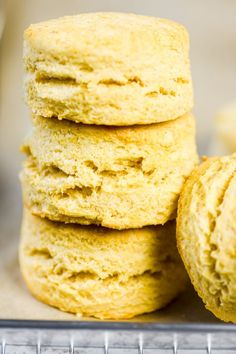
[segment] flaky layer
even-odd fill
[[[100,224],[107,227],[119,229],[141,227],[145,225],[162,224],[175,217],[177,200],[185,179],[190,173],[198,159],[196,151],[194,119],[190,114],[173,121],[160,124],[128,128],[101,127],[81,125],[68,122],[59,122],[55,119],[50,120],[40,117],[34,119],[34,129],[31,135],[26,140],[23,149],[29,156],[25,163],[21,176],[23,188],[24,201],[34,214],[54,220],[87,224]]]
[[[131,14],[111,13],[91,13],[57,19],[32,25],[25,31],[24,58],[26,73],[26,97],[29,105],[35,114],[50,117],[54,116],[88,124],[122,125],[147,124],[174,119],[190,111],[193,105],[193,98],[189,59],[189,42],[188,35],[183,26],[167,20]]]
[[[62,223],[54,223],[31,215],[29,211],[25,210],[22,228],[22,236],[20,250],[20,260],[22,272],[29,288],[36,297],[45,302],[60,309],[86,316],[93,316],[101,318],[128,318],[163,307],[175,297],[185,286],[187,277],[184,268],[177,251],[175,237],[175,223],[171,222],[163,226],[121,231],[117,231],[96,227],[85,227],[77,225],[66,225]]]
[[[216,316],[226,321],[236,322],[236,208],[235,200],[236,192],[236,154],[227,157],[215,158],[211,158],[207,160],[199,167],[195,170],[187,181],[185,185],[180,198],[178,211],[177,234],[178,247],[181,255],[194,286],[205,303],[207,308],[213,312]]]

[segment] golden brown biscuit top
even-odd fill
[[[65,55],[75,60],[82,52],[86,56],[98,54],[105,57],[115,53],[119,56],[132,55],[137,56],[150,56],[156,51],[160,53],[166,48],[175,51],[183,51],[188,50],[188,34],[185,28],[181,25],[169,20],[139,15],[123,13],[108,13],[90,13],[64,17],[31,25],[24,33],[24,37],[26,41],[33,50],[55,55]]]

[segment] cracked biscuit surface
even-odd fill
[[[187,282],[187,274],[177,251],[175,235],[175,221],[169,222],[164,226],[150,227],[120,231],[98,227],[84,226],[52,222],[32,215],[28,210],[24,210],[20,251],[20,262],[22,273],[29,288],[33,295],[42,301],[63,310],[81,315],[115,319],[130,318],[136,315],[162,308],[177,296],[184,289]]]
[[[236,322],[236,202],[236,154],[225,157],[217,157],[208,159],[197,168],[193,172],[185,184],[179,202],[177,224],[177,242],[180,253],[193,284],[198,293],[202,298],[207,308],[222,320]]]
[[[189,114],[173,121],[144,126],[122,127],[112,127],[84,125],[66,121],[61,121],[39,117],[34,117],[34,127],[31,135],[26,139],[23,149],[28,155],[21,174],[22,187],[25,205],[29,207],[33,214],[54,220],[84,224],[95,224],[118,229],[134,228],[150,225],[162,224],[175,217],[178,197],[185,180],[198,161],[195,142],[195,129],[194,118]]]
[[[108,125],[129,125],[154,123],[174,119],[190,111],[193,105],[193,98],[189,59],[189,41],[188,34],[183,26],[168,20],[132,14],[112,13],[91,13],[57,19],[32,25],[25,31],[24,40],[24,60],[26,72],[26,99],[33,113],[47,117],[57,117],[87,124]]]

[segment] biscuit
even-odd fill
[[[217,114],[216,121],[217,133],[219,137],[222,141],[230,153],[235,152],[236,152],[236,102],[230,104],[225,107]]]
[[[175,222],[169,222],[165,226],[151,227],[121,231],[107,229],[100,227],[84,226],[51,222],[31,215],[29,211],[25,210],[23,220],[20,250],[20,263],[22,272],[29,289],[35,297],[46,303],[63,310],[81,315],[115,319],[130,318],[136,315],[160,309],[176,297],[185,287],[187,280],[187,275],[176,248],[175,231]]]
[[[235,202],[236,190],[236,154],[226,157],[222,157],[210,158],[194,171],[184,186],[179,202],[177,225],[177,242],[179,250],[193,284],[198,293],[203,300],[207,308],[222,320],[236,322],[236,206]]]
[[[168,20],[131,14],[113,13],[90,13],[53,20],[32,25],[25,31],[24,40],[24,60],[26,72],[26,100],[34,113],[47,117],[57,117],[87,124],[108,125],[129,125],[154,123],[174,119],[190,111],[193,105],[193,98],[189,59],[189,41],[188,34],[183,26]]]
[[[25,163],[21,176],[23,187],[24,202],[31,210],[33,214],[54,220],[84,224],[95,224],[117,229],[136,228],[148,225],[163,224],[169,220],[175,218],[178,197],[186,178],[194,167],[198,160],[195,143],[195,124],[192,115],[186,115],[176,120],[153,125],[126,127],[113,127],[82,125],[67,121],[61,121],[39,117],[34,118],[34,128],[32,134],[26,140],[23,149],[29,156]]]

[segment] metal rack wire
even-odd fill
[[[95,354],[99,348],[99,353],[109,354],[111,350],[116,349],[119,353],[123,353],[123,350],[129,350],[133,353],[141,354],[145,354],[146,350],[141,344],[137,348],[131,347],[111,347],[107,346],[101,347],[74,347],[73,342],[67,347],[54,346],[50,345],[45,346],[38,343],[35,346],[31,345],[15,344],[13,345],[2,342],[2,347],[1,354],[6,354],[10,353],[7,350],[8,347],[13,348],[17,351],[20,348],[27,348],[32,350],[30,352],[37,354],[42,354],[42,348],[44,353],[49,349],[57,350],[57,352],[65,352],[69,354],[75,354],[76,351],[91,349],[93,349]],[[175,344],[174,343],[173,348],[165,350],[168,353],[179,354],[179,350]],[[162,348],[148,348],[148,353],[153,352],[157,350],[162,350]],[[212,354],[211,348],[208,346],[205,350],[205,354]],[[189,348],[187,351],[189,354],[192,352],[196,354],[196,349]],[[233,351],[234,354],[236,352],[234,349]],[[186,354],[186,349],[184,351]]]
[[[146,350],[141,344],[137,348],[129,347],[109,347],[108,345],[104,345],[104,347],[75,347],[72,342],[68,347],[53,346],[51,345],[43,346],[39,341],[35,346],[31,345],[15,344],[14,345],[8,344],[4,341],[2,341],[1,350],[1,354],[8,354],[7,348],[9,347],[13,348],[17,351],[20,348],[26,348],[31,349],[31,352],[37,354],[42,354],[42,349],[47,352],[47,349],[57,349],[58,352],[65,352],[69,354],[75,354],[75,352],[78,348],[78,350],[93,349],[95,354],[99,348],[100,349],[99,353],[108,354],[113,349],[119,350],[121,354],[124,349],[129,350],[133,353],[141,354],[145,354]],[[168,353],[179,354],[179,350],[186,352],[186,348],[182,350],[177,347],[176,343],[173,343],[173,348],[167,350]],[[205,354],[212,354],[211,347],[210,345],[205,348]],[[148,348],[149,353],[151,351],[162,350],[162,348]],[[189,353],[193,352],[196,354],[196,349],[189,348],[187,351]],[[232,353],[236,353],[236,349],[231,349]],[[200,351],[203,352],[203,350]]]
[[[143,339],[147,332],[139,332],[137,338],[138,339],[137,343],[129,344],[126,347],[125,343],[116,342],[109,343],[109,335],[115,332],[103,332],[103,344],[90,343],[92,345],[85,345],[82,340],[80,344],[77,340],[77,336],[71,337],[69,342],[65,343],[61,342],[59,344],[56,340],[52,342],[44,342],[39,339],[35,342],[30,338],[26,340],[26,333],[22,333],[22,342],[16,342],[13,335],[12,340],[9,337],[9,330],[7,339],[2,337],[1,346],[1,354],[13,354],[17,353],[32,354],[30,353],[41,354],[53,353],[62,354],[78,354],[82,353],[97,354],[121,354],[125,353],[130,354],[189,354],[193,353],[198,354],[211,354],[218,353],[216,354],[232,353],[236,353],[236,346],[232,346],[233,343],[226,342],[221,332],[217,333],[216,338],[220,339],[221,344],[218,348],[217,343],[212,342],[212,338],[211,334],[199,333],[202,342],[197,341],[189,342],[181,343],[184,334],[187,336],[195,333],[168,333],[172,340],[172,345],[166,345],[163,343],[159,345],[155,345],[152,343],[145,344]],[[161,332],[155,332],[156,337],[161,336]],[[232,338],[235,338],[236,334],[232,332]],[[17,328],[13,332],[19,331]],[[180,336],[180,344],[178,339]],[[31,329],[30,332],[35,330]]]

